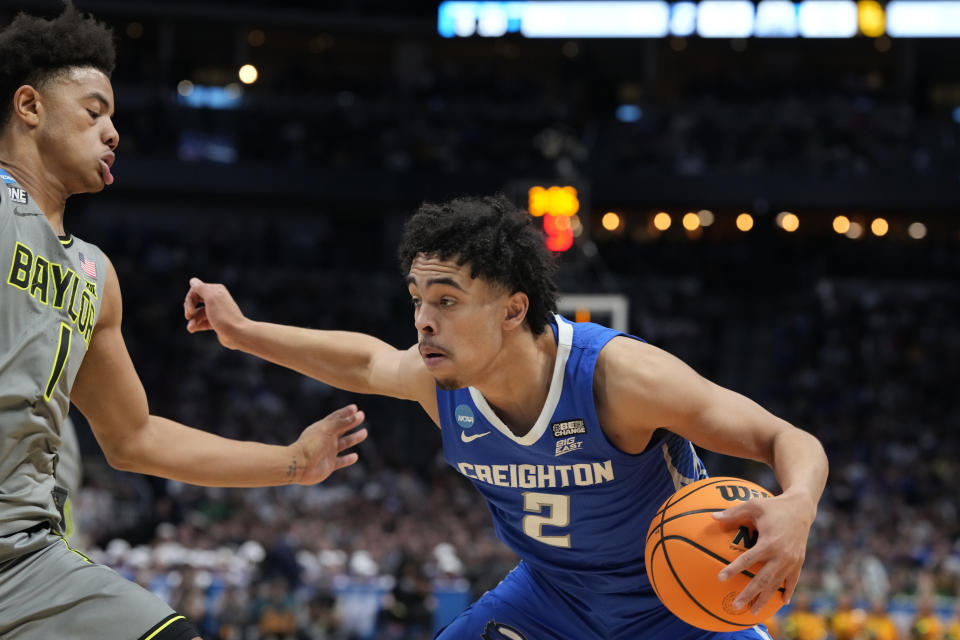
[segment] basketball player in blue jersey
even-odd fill
[[[573,323],[557,315],[553,262],[529,216],[502,197],[457,199],[441,205],[424,205],[406,224],[399,253],[411,299],[418,343],[401,351],[373,337],[351,332],[310,330],[247,320],[224,287],[193,279],[184,303],[188,331],[215,330],[222,345],[262,357],[344,389],[417,401],[441,431],[444,455],[450,464],[473,483],[489,503],[499,538],[522,558],[517,567],[437,636],[443,640],[770,640],[761,626],[727,634],[706,632],[679,621],[658,601],[644,572],[644,539],[655,511],[674,490],[706,475],[691,443],[721,453],[764,461],[773,467],[783,491],[777,498],[747,501],[718,515],[724,520],[748,524],[759,533],[757,544],[720,572],[724,579],[759,562],[765,564],[738,596],[736,604],[758,610],[782,587],[788,600],[799,578],[809,531],[828,472],[821,443],[746,398],[706,380],[676,358],[643,341],[596,324]]]
[[[365,438],[365,430],[348,433],[364,416],[351,405],[308,427],[294,444],[285,447],[229,440],[149,414],[146,396],[121,336],[121,295],[114,266],[98,248],[67,233],[63,224],[66,199],[76,193],[97,192],[113,182],[112,167],[120,137],[112,121],[114,100],[109,76],[115,63],[111,31],[93,20],[79,15],[69,3],[62,16],[50,21],[21,14],[0,33],[0,303],[0,636],[5,640],[187,640],[199,637],[194,626],[149,592],[70,548],[64,536],[65,491],[56,485],[65,478],[58,454],[71,401],[85,416],[112,466],[202,485],[236,487],[315,483],[356,460],[356,454],[337,455]]]

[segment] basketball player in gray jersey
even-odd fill
[[[352,431],[364,418],[355,406],[346,407],[307,427],[293,445],[275,446],[226,439],[149,414],[145,392],[131,362],[121,334],[121,295],[113,265],[98,248],[64,231],[65,200],[72,194],[99,191],[114,181],[111,171],[119,138],[112,121],[114,99],[109,76],[115,63],[111,32],[91,18],[79,15],[69,3],[63,14],[51,21],[21,14],[0,33],[0,243],[0,638],[7,640],[104,640],[188,640],[198,637],[192,625],[155,596],[70,548],[64,536],[61,512],[66,492],[57,488],[58,452],[71,401],[84,413],[109,462],[116,468],[161,476],[199,485],[236,487],[316,483],[357,460],[356,453],[338,455],[367,437],[364,429]]]

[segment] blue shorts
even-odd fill
[[[641,600],[649,604],[649,597],[636,594],[592,594],[586,598],[575,596],[552,585],[522,561],[498,586],[486,593],[437,634],[435,640],[741,640],[772,640],[762,624],[742,631],[720,633],[704,631],[682,622],[661,605],[637,607]]]

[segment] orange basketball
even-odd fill
[[[733,608],[733,601],[762,565],[756,565],[721,583],[717,577],[718,572],[757,542],[757,532],[749,527],[725,523],[715,520],[712,515],[746,500],[768,498],[772,495],[759,485],[742,479],[730,477],[716,477],[702,480],[685,486],[668,498],[654,517],[647,535],[645,553],[647,573],[658,597],[672,613],[689,624],[709,631],[734,631],[748,628],[769,618],[783,605],[783,589],[772,598],[755,617],[748,607],[738,610]]]

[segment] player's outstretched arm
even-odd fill
[[[71,399],[87,419],[110,464],[116,468],[159,476],[199,485],[233,487],[269,486],[295,483],[310,484],[322,481],[334,471],[357,462],[357,453],[340,454],[366,439],[366,429],[353,430],[364,420],[364,414],[352,405],[336,411],[305,429],[296,442],[286,447],[228,439],[149,414],[145,392],[131,361],[121,334],[121,296],[114,269],[108,260],[104,296],[94,333],[71,392]]]
[[[601,422],[614,440],[644,445],[656,428],[664,428],[687,438],[697,445],[720,453],[764,462],[773,468],[783,492],[774,498],[748,501],[718,514],[717,518],[752,524],[758,532],[758,543],[719,573],[725,579],[759,562],[766,563],[737,598],[735,606],[750,606],[754,613],[762,608],[781,585],[785,585],[784,600],[789,601],[798,581],[805,556],[807,540],[826,481],[828,469],[827,458],[819,441],[812,435],[771,414],[756,403],[737,393],[706,380],[677,358],[651,345],[626,338],[615,338],[601,353],[597,366],[603,384],[597,389]]]
[[[254,321],[245,317],[227,289],[221,284],[206,283],[193,277],[183,305],[189,333],[213,330],[224,347],[246,352],[348,391],[389,396],[419,402],[436,423],[437,415],[434,380],[424,366],[416,346],[406,350],[399,350],[373,336],[355,332],[318,330]]]

